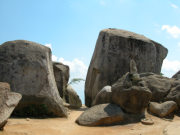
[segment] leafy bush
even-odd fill
[[[73,84],[73,83],[77,84],[81,81],[86,81],[84,79],[80,78],[75,78],[71,79],[71,80],[69,84]]]

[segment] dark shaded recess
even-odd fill
[[[29,96],[25,95],[22,95],[22,98],[19,102],[19,103],[15,109],[15,112],[17,110],[21,110],[22,109],[28,105],[30,104],[39,105],[43,103],[46,99],[45,97],[40,97],[33,95],[27,95]]]
[[[69,102],[69,94],[68,90],[65,90],[65,100],[68,104]]]

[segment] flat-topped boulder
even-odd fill
[[[12,92],[20,93],[22,96],[22,98],[15,110],[16,111],[20,110],[25,107],[32,104],[37,105],[45,104],[47,107],[49,112],[51,112],[58,116],[63,116],[67,117],[67,111],[63,105],[63,101],[60,96],[58,91],[54,77],[51,57],[52,57],[50,48],[37,43],[25,40],[14,40],[16,41],[11,41],[3,43],[0,47],[0,81],[9,83],[11,87]]]
[[[97,40],[94,52],[91,60],[86,79],[85,86],[85,102],[86,106],[90,107],[92,103],[96,96],[103,87],[108,85],[110,86],[116,82],[120,78],[129,71],[130,65],[130,60],[133,59],[135,60],[137,65],[138,73],[148,72],[152,72],[158,74],[160,74],[162,63],[168,52],[167,48],[156,42],[142,35],[127,31],[123,30],[115,29],[105,29],[99,32],[99,36]]]

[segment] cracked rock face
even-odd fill
[[[11,93],[10,87],[8,83],[4,83],[0,82],[0,130],[3,130],[3,128],[7,122],[7,120],[10,116],[13,111],[21,99],[22,98],[21,94],[16,93],[12,92]]]
[[[16,41],[11,41],[3,43],[0,47],[0,81],[9,83],[11,87],[11,91],[14,92],[20,93],[22,96],[22,98],[15,110],[20,110],[24,107],[29,106],[27,105],[33,104],[37,105],[44,104],[47,106],[48,110],[58,116],[63,116],[67,117],[67,112],[64,106],[63,105],[63,101],[60,97],[55,81],[54,77],[52,64],[51,57],[51,52],[50,48],[49,48],[37,43],[25,40],[14,40]]]
[[[129,71],[130,65],[130,60],[133,59],[135,60],[138,71],[138,73],[147,72],[152,72],[158,74],[160,74],[162,63],[167,54],[168,50],[160,44],[153,41],[149,39],[142,35],[127,31],[123,30],[115,29],[103,29],[99,34],[93,55],[91,60],[86,79],[85,86],[85,106],[90,107],[92,103],[96,96],[103,87],[108,85],[110,86],[116,82],[120,78]]]

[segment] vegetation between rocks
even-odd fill
[[[23,117],[44,117],[49,116],[48,109],[46,105],[45,104],[37,105],[32,104],[30,105],[25,107],[21,110],[17,111],[15,111],[11,114],[14,116]]]

